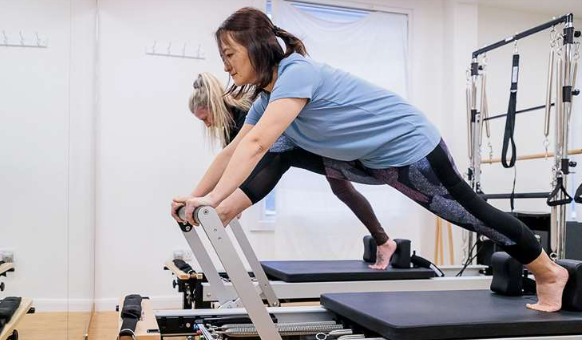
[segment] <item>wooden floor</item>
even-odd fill
[[[38,313],[25,315],[17,326],[20,340],[45,340],[49,339],[60,340],[60,339],[67,340],[80,340],[85,338],[90,318],[90,312],[84,313],[73,312],[69,313],[63,312],[54,312],[48,313],[36,312]]]
[[[89,340],[112,340],[116,339],[119,331],[118,318],[118,312],[96,312],[93,317],[89,333]],[[172,337],[171,340],[186,340],[186,337]]]
[[[68,313],[38,313],[25,315],[17,327],[20,340],[83,340],[87,334],[87,325],[90,325],[88,331],[89,340],[113,340],[117,338],[118,332],[118,312],[94,312],[92,319],[89,313],[78,313],[74,312]],[[285,306],[308,306],[320,305],[317,301],[316,302],[290,303],[282,304]],[[172,340],[186,340],[186,337],[173,337]]]
[[[20,340],[84,340],[89,322],[89,313],[70,313],[67,319],[67,313],[38,313],[26,315],[17,327]],[[92,318],[89,330],[89,340],[116,340],[118,333],[118,312],[96,312]],[[172,340],[185,340],[185,337],[176,337]]]

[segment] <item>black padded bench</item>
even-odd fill
[[[526,309],[526,303],[536,303],[536,296],[519,296],[515,297],[499,295],[487,290],[468,290],[466,291],[428,291],[325,294],[321,296],[321,305],[333,312],[387,339],[396,340],[430,340],[475,339],[487,338],[574,335],[582,335],[582,312],[572,312],[562,311],[555,313],[545,313]]]
[[[402,269],[389,267],[385,270],[369,269],[370,263],[359,260],[333,260],[331,261],[262,261],[261,264],[266,273],[271,279],[275,279],[287,282],[321,282],[354,281],[393,280],[418,279],[427,279],[435,276],[434,271],[426,268],[410,268]]]

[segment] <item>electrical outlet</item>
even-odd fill
[[[173,253],[173,259],[176,260],[184,260],[184,252],[181,250],[175,250]]]
[[[9,263],[13,263],[14,261],[14,253],[11,251],[4,251],[0,252],[1,255],[0,258],[3,262]]]
[[[173,259],[175,260],[180,259],[178,260],[188,261],[192,261],[193,259],[193,255],[191,251],[192,250],[188,250],[178,249],[179,250],[174,250],[173,255]]]

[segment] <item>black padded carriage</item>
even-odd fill
[[[526,303],[535,303],[537,299],[533,296],[523,296],[513,297],[496,294],[488,290],[469,290],[465,291],[428,291],[325,294],[321,296],[321,305],[331,311],[352,321],[366,329],[392,340],[435,340],[468,339],[495,337],[514,337],[572,335],[582,334],[582,313],[562,311],[555,313],[538,312],[526,308]]]
[[[333,261],[262,261],[261,263],[267,275],[271,278],[281,280],[287,282],[323,282],[377,280],[426,279],[436,276],[433,270],[422,268],[413,268],[401,269],[389,267],[385,270],[370,269],[368,266],[371,264],[360,260],[335,260]]]

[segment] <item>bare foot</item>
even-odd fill
[[[538,301],[536,304],[526,304],[527,308],[539,311],[548,312],[555,312],[560,310],[562,305],[562,295],[569,277],[568,271],[564,268],[557,264],[553,263],[551,271],[548,272],[543,275],[536,276],[536,285]]]
[[[389,266],[390,260],[392,256],[396,250],[397,246],[396,242],[391,239],[381,245],[377,247],[377,255],[375,264],[369,266],[369,268],[374,269],[384,270]]]

